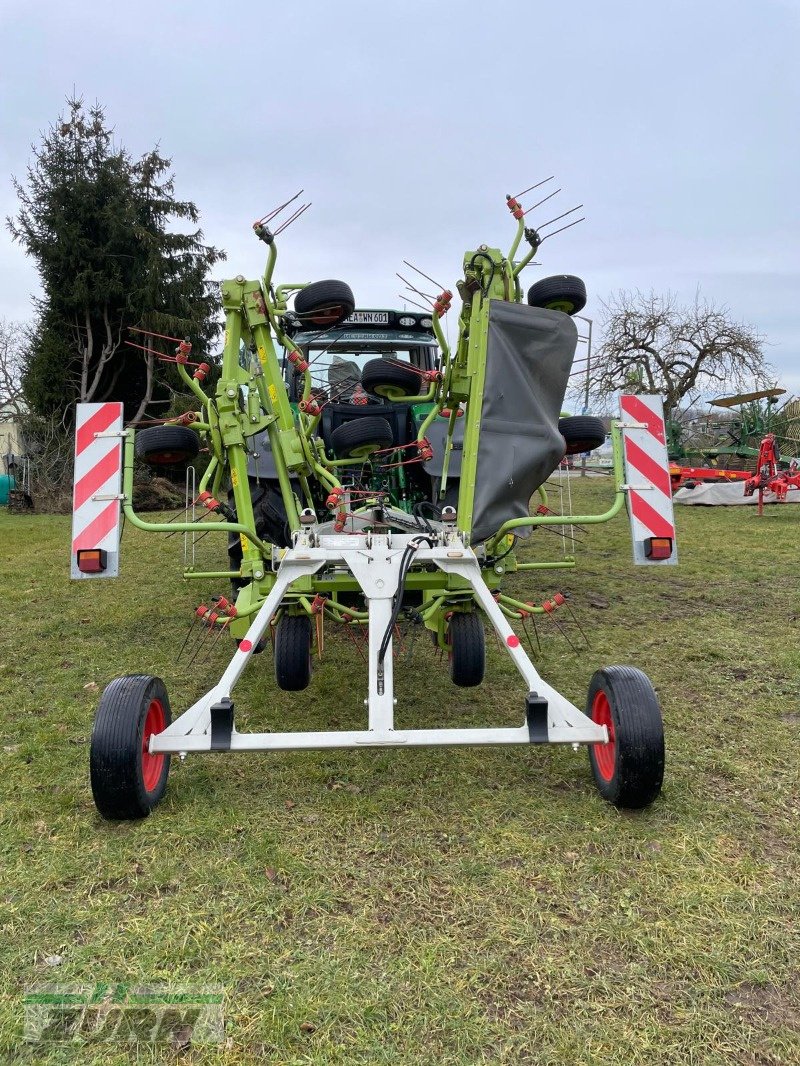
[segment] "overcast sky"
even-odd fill
[[[352,284],[359,306],[397,306],[400,284],[394,275],[406,257],[451,287],[459,275],[464,251],[482,242],[508,248],[514,229],[503,198],[553,173],[563,192],[532,217],[540,222],[583,201],[587,220],[544,245],[526,282],[555,272],[577,273],[588,283],[588,316],[617,288],[671,291],[691,302],[697,289],[764,333],[783,385],[800,394],[800,136],[800,0],[582,0],[517,3],[324,0],[245,4],[206,2],[0,0],[0,206],[4,217],[16,209],[10,175],[24,176],[32,142],[55,120],[71,90],[102,103],[120,141],[135,155],[157,143],[173,161],[179,195],[197,202],[207,240],[229,253],[225,273],[258,275],[264,252],[250,230],[251,221],[303,187],[314,206],[280,241],[278,280],[299,281],[338,276]],[[5,229],[0,236],[0,316],[28,319],[38,277]]]

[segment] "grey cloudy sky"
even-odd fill
[[[228,251],[227,273],[260,273],[263,249],[249,231],[252,220],[303,186],[315,205],[280,244],[279,279],[295,281],[337,276],[351,283],[361,306],[398,305],[396,271],[407,257],[447,285],[457,280],[464,250],[483,242],[507,248],[514,229],[503,198],[554,172],[564,192],[535,216],[539,221],[582,200],[588,220],[544,245],[527,281],[558,271],[583,275],[590,293],[589,314],[616,288],[670,289],[689,302],[697,288],[764,332],[783,385],[800,394],[800,212],[798,208],[800,0],[625,0],[497,3],[406,0],[228,4],[203,0],[126,3],[0,0],[0,208],[4,217],[16,209],[10,175],[23,176],[33,140],[56,118],[73,87],[90,102],[101,101],[122,142],[136,155],[157,141],[174,162],[179,194],[198,203],[207,240]],[[38,281],[29,261],[4,230],[0,238],[0,315],[27,319]]]

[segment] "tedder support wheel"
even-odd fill
[[[558,275],[545,278],[533,284],[529,290],[527,299],[530,306],[559,310],[569,315],[575,315],[585,307],[587,296],[585,284],[579,277],[568,275]]]
[[[276,681],[280,689],[287,691],[298,691],[307,688],[311,679],[311,621],[307,615],[295,615],[283,614],[276,625],[274,657]]]
[[[200,445],[197,433],[193,430],[178,426],[162,426],[137,430],[135,438],[135,455],[146,463],[157,466],[176,465],[187,463],[198,455]]]
[[[337,325],[352,314],[355,307],[355,301],[350,286],[338,280],[325,280],[310,284],[296,294],[294,301],[295,312],[304,324],[308,323],[315,326],[331,327]]]
[[[587,712],[594,722],[608,727],[609,743],[589,745],[589,757],[596,784],[602,796],[617,807],[635,809],[646,807],[656,799],[662,787],[665,757],[663,725],[660,706],[652,684],[644,673],[632,667],[612,666],[597,671],[592,677],[588,691]]]
[[[394,441],[392,427],[386,419],[378,416],[365,416],[344,423],[335,429],[331,435],[331,445],[336,457],[344,458],[366,457],[369,453],[378,449],[390,447]]]
[[[605,441],[606,433],[604,425],[601,419],[591,416],[573,416],[559,419],[558,428],[566,443],[566,455],[574,455],[593,450],[602,446]]]
[[[483,681],[485,669],[485,634],[481,615],[476,610],[468,613],[458,612],[453,614],[449,622],[447,633],[447,639],[449,646],[450,673],[452,682],[461,687],[472,687],[480,685]]]
[[[419,373],[386,359],[379,358],[368,361],[363,368],[361,378],[363,387],[367,392],[390,399],[402,399],[409,396],[414,396],[425,390],[423,379]]]
[[[104,690],[95,716],[90,745],[90,777],[94,800],[100,814],[107,819],[139,819],[147,816],[164,796],[170,764],[170,755],[148,753],[150,736],[161,732],[171,723],[171,713],[166,690],[161,679],[148,675],[130,675],[115,679]]]

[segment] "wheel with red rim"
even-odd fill
[[[651,682],[643,672],[635,668],[623,666],[612,666],[597,671],[591,679],[587,701],[587,713],[595,723],[607,727],[609,738],[608,743],[589,744],[589,758],[596,784],[602,796],[617,807],[631,809],[645,808],[656,799],[662,787],[665,757],[663,723],[659,702]]]
[[[90,745],[90,773],[93,796],[99,813],[106,819],[126,820],[146,817],[162,798],[165,792],[170,763],[170,755],[149,753],[150,737],[163,731],[171,722],[171,712],[165,687],[160,678],[147,675],[129,675],[114,680],[105,688],[95,716]]]

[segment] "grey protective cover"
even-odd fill
[[[506,520],[528,516],[530,497],[557,467],[565,452],[565,443],[557,428],[577,343],[577,329],[571,318],[562,312],[495,300],[490,302],[486,371],[474,495],[472,540],[475,544],[493,535]],[[518,536],[529,536],[531,527],[517,529]]]

